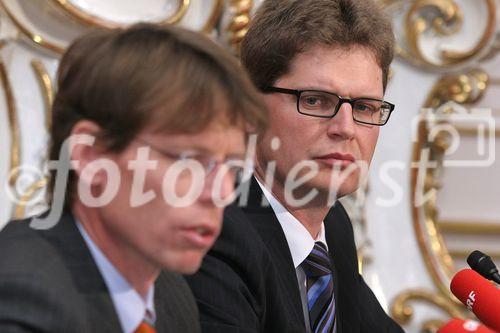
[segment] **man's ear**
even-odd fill
[[[102,143],[99,142],[98,139],[102,130],[96,123],[88,120],[81,120],[74,125],[71,132],[69,144],[70,148],[70,158],[73,170],[75,171],[78,176],[79,180],[85,182],[88,186],[103,184],[106,180],[102,172],[99,172],[99,163],[91,163],[97,161],[105,156],[106,150]],[[85,179],[84,174],[93,175],[92,179]],[[82,173],[84,169],[86,172]]]

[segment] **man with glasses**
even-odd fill
[[[128,29],[95,32],[76,41],[62,58],[58,73],[58,91],[54,102],[50,152],[52,205],[48,214],[10,223],[0,233],[0,332],[90,333],[97,332],[152,333],[157,332],[190,333],[200,331],[198,311],[192,294],[181,274],[191,274],[199,268],[202,259],[220,232],[223,208],[213,197],[225,199],[233,194],[236,177],[234,160],[243,160],[248,133],[261,132],[267,123],[267,112],[256,91],[235,59],[203,35],[173,26],[163,27],[147,24],[139,24]]]
[[[331,92],[316,90],[297,90],[270,86],[262,88],[262,91],[266,93],[282,93],[296,96],[297,102],[297,111],[302,114],[314,117],[327,118],[333,118],[344,103],[350,104],[353,114],[353,118],[355,122],[369,125],[382,126],[386,124],[389,119],[391,113],[394,109],[395,105],[381,99],[361,97],[351,99],[347,98],[343,98],[336,94]]]
[[[339,0],[267,0],[262,3],[242,44],[241,53],[242,61],[270,110],[270,127],[258,141],[254,178],[250,184],[248,193],[243,192],[238,201],[226,209],[221,236],[205,258],[199,272],[188,279],[198,303],[203,331],[208,332],[313,332],[362,333],[402,332],[401,328],[385,313],[372,292],[359,274],[352,227],[345,211],[337,198],[355,191],[364,177],[373,154],[381,127],[388,122],[395,105],[384,100],[390,63],[393,57],[394,37],[390,22],[381,12],[373,1]]]

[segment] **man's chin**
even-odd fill
[[[342,197],[350,194],[356,191],[359,187],[359,177],[356,175],[352,175],[344,180],[340,182],[337,177],[332,180],[331,173],[329,173],[324,175],[320,174],[315,178],[308,182],[309,188],[318,190],[318,199],[323,201],[327,200],[330,202]]]
[[[188,267],[184,267],[180,269],[175,271],[175,272],[179,273],[183,275],[191,275],[196,273],[200,267],[202,265],[198,264],[200,265],[195,265]]]
[[[178,265],[174,271],[181,274],[186,275],[190,275],[196,273],[199,269],[201,265],[202,259],[203,258],[196,259],[190,258],[190,259],[183,262]]]
[[[161,268],[166,271],[180,273],[178,274],[190,275],[196,273],[200,267],[203,259],[203,255],[197,251],[194,253],[190,251],[174,258],[166,258],[158,263]]]

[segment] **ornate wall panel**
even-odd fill
[[[393,298],[391,312],[396,319],[416,331],[435,331],[436,325],[454,317],[463,317],[471,316],[449,291],[449,283],[458,268],[465,267],[464,259],[474,249],[478,248],[496,257],[500,248],[500,209],[496,203],[500,197],[500,192],[490,184],[500,180],[499,165],[495,158],[500,152],[498,148],[499,118],[495,110],[500,106],[498,101],[483,102],[484,97],[495,84],[493,77],[498,77],[500,73],[491,63],[498,57],[498,1],[425,1],[384,1],[385,8],[393,15],[397,30],[398,47],[397,52],[402,67],[400,75],[412,76],[414,83],[425,81],[428,91],[421,91],[416,84],[410,84],[408,88],[417,90],[422,104],[411,107],[417,118],[411,119],[412,147],[411,165],[407,168],[410,178],[408,199],[414,233],[429,282],[425,280],[413,288],[404,289]],[[423,303],[432,304],[422,308]],[[400,88],[399,94],[406,95]],[[416,314],[418,306],[420,314]]]
[[[449,280],[456,270],[464,266],[464,256],[475,247],[482,248],[498,259],[500,255],[500,192],[499,187],[489,186],[500,181],[499,161],[488,159],[487,152],[499,157],[500,77],[499,0],[378,0],[393,19],[398,45],[386,98],[398,105],[388,126],[382,129],[372,168],[368,191],[344,200],[352,216],[359,250],[360,269],[382,304],[409,332],[432,332],[451,317],[470,316],[448,291]],[[50,124],[50,108],[56,87],[53,82],[60,55],[73,39],[92,28],[107,29],[143,20],[167,24],[177,24],[209,34],[235,53],[261,0],[0,0],[0,152],[0,227],[12,217],[21,217],[41,209],[46,173],[44,169],[47,129],[58,124]],[[476,109],[490,109],[493,122],[493,141],[489,140],[490,123],[479,124],[484,115]],[[449,162],[458,160],[473,162],[469,167],[450,166]],[[30,166],[16,173],[15,166]],[[14,204],[9,195],[18,198]],[[456,145],[456,132],[461,140]]]

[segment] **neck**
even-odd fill
[[[274,181],[273,184],[266,184],[259,168],[256,166],[254,175],[273,195],[277,199],[308,231],[313,238],[316,239],[320,231],[324,219],[328,212],[330,207],[324,204],[326,201],[318,197],[304,205],[296,207],[292,205],[289,205],[285,199],[285,193],[284,186],[278,181]],[[297,189],[297,193],[303,193],[307,194],[311,189],[302,188]]]
[[[98,209],[85,206],[77,199],[72,208],[73,213],[94,243],[112,264],[128,282],[139,294],[145,300],[149,290],[160,273],[160,269],[142,257],[115,232],[109,226],[103,218]]]

